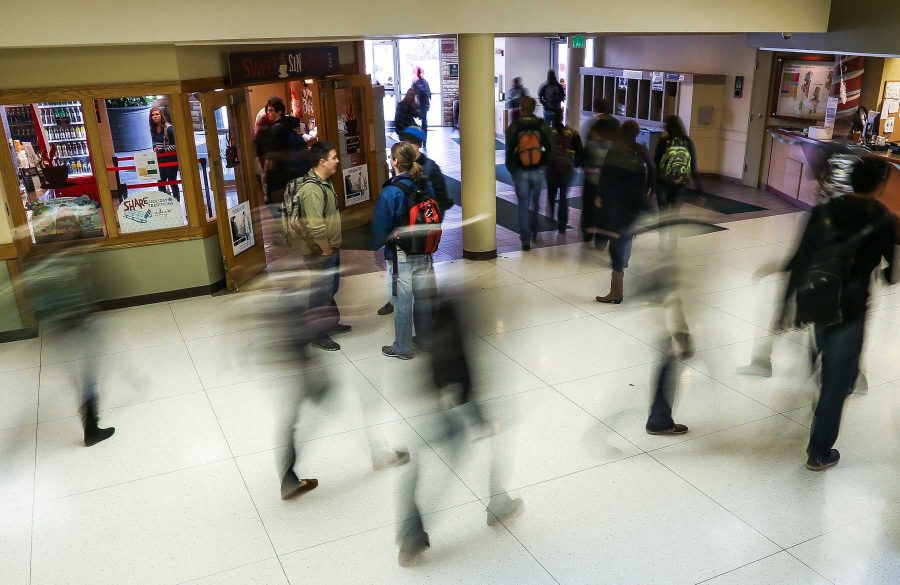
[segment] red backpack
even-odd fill
[[[527,129],[520,132],[518,137],[515,151],[522,166],[527,168],[536,166],[540,164],[543,149],[539,131],[534,129]]]
[[[410,255],[432,254],[437,252],[442,233],[441,226],[442,220],[440,208],[435,198],[427,192],[427,188],[424,182],[414,183],[410,180],[402,179],[391,183],[405,193],[405,210],[402,222],[397,225],[395,244]]]

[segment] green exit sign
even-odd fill
[[[572,48],[585,48],[586,44],[585,35],[571,35],[569,38],[569,46]]]

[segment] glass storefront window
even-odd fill
[[[198,93],[193,93],[188,96],[188,100],[192,123],[192,133],[198,158],[198,172],[200,179],[201,194],[204,204],[206,221],[213,221],[216,217],[216,209],[211,178],[211,163],[207,146],[206,125],[203,118],[200,98]]]
[[[66,239],[98,238],[106,235],[100,204],[99,192],[95,178],[90,147],[87,138],[83,105],[81,101],[64,101],[0,106],[2,121],[9,143],[10,152],[33,243],[46,243]]]
[[[155,95],[94,100],[107,176],[120,233],[125,234],[187,226],[187,216],[175,137],[175,133],[182,130],[173,126],[168,96]]]

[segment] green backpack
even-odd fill
[[[689,183],[691,175],[691,155],[684,140],[680,138],[675,138],[671,140],[664,153],[660,163],[660,174],[662,179],[668,184],[678,186],[684,186]]]

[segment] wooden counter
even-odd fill
[[[826,140],[815,140],[801,134],[773,128],[769,130],[774,137],[769,164],[769,171],[766,189],[806,210],[819,202],[819,179],[817,173],[836,141]],[[892,164],[885,189],[879,199],[896,215],[900,215],[900,156],[886,152],[874,152],[858,147],[859,156],[875,156],[883,159]]]

